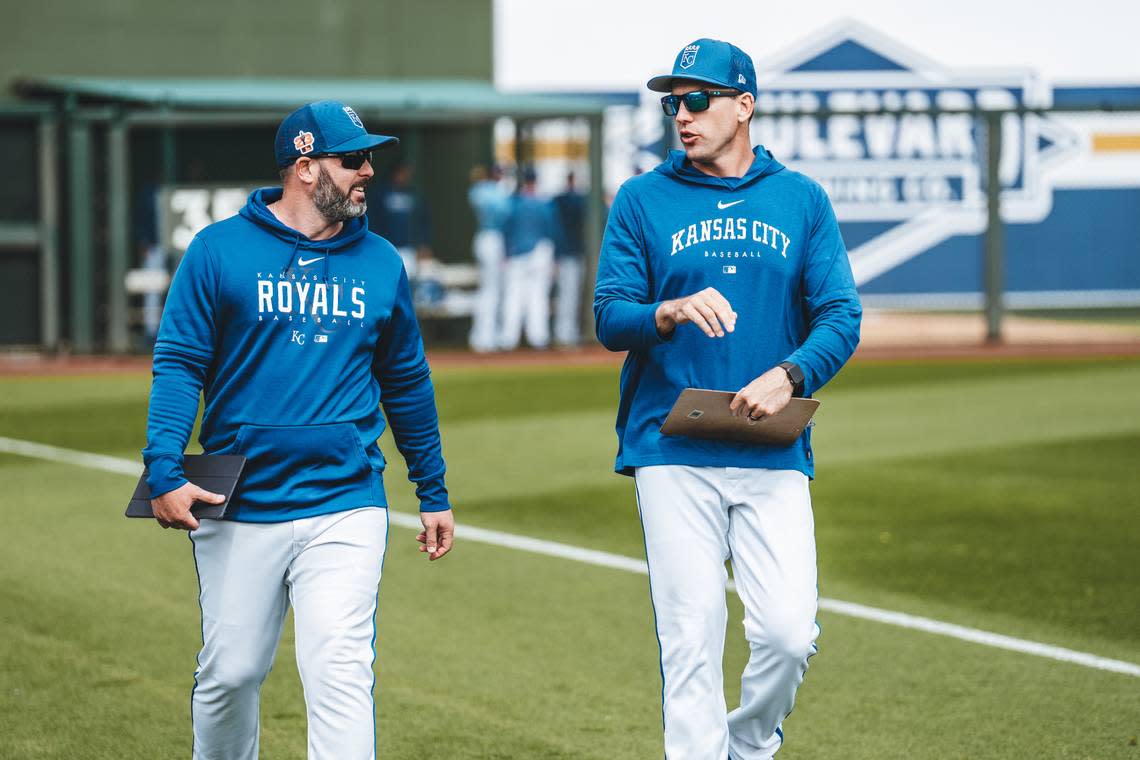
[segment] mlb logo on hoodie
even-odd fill
[[[733,275],[737,273],[737,267],[734,265],[726,265],[722,267],[722,272],[725,274],[729,274]]]

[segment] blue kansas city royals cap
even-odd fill
[[[275,142],[275,155],[278,168],[288,166],[301,156],[331,153],[346,153],[371,149],[398,143],[398,138],[390,136],[371,134],[366,131],[360,118],[352,108],[338,101],[325,100],[308,104],[289,114],[281,123],[277,131]]]
[[[705,38],[701,38],[684,47],[677,56],[671,73],[654,77],[647,82],[648,89],[660,92],[670,92],[673,80],[680,79],[697,81],[750,93],[755,97],[757,93],[755,68],[751,57],[739,48],[727,42]]]

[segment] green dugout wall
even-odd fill
[[[116,0],[112,2],[75,2],[71,0],[24,0],[5,4],[5,42],[0,48],[0,77],[5,84],[18,77],[68,76],[114,77],[305,78],[416,79],[457,78],[491,81],[493,73],[492,0],[275,0],[271,2],[240,0]]]
[[[601,103],[582,98],[547,98],[501,94],[494,90],[492,0],[277,0],[273,2],[118,0],[112,4],[45,0],[7,8],[8,40],[0,49],[0,152],[10,179],[0,189],[0,274],[10,295],[0,303],[0,347],[22,346],[90,352],[130,350],[123,274],[140,263],[140,242],[148,236],[146,193],[157,184],[184,182],[276,182],[271,145],[277,122],[287,111],[311,99],[338,98],[355,106],[371,129],[401,136],[401,154],[417,166],[417,181],[432,207],[434,249],[445,260],[467,255],[474,224],[466,199],[469,168],[493,159],[492,124],[499,115],[522,120],[586,116],[594,129],[591,150],[596,176],[601,177]],[[600,184],[595,182],[593,232],[600,237],[602,205]]]
[[[276,119],[305,98],[335,96],[304,85],[315,81],[363,84],[371,91],[423,81],[429,90],[442,79],[489,88],[492,75],[492,0],[277,0],[273,3],[245,3],[221,0],[187,3],[164,0],[119,0],[114,3],[76,3],[47,0],[7,8],[8,39],[0,49],[0,152],[9,176],[0,191],[0,274],[9,294],[0,304],[0,345],[85,350],[125,350],[116,284],[123,269],[138,265],[137,239],[145,234],[139,197],[156,182],[221,181],[276,181],[271,145]],[[491,132],[488,119],[408,118],[403,104],[385,100],[394,113],[367,113],[370,128],[399,134],[406,155],[418,163],[418,178],[437,218],[456,221],[438,229],[440,251],[454,250],[471,223],[463,194],[470,165],[491,159]],[[215,88],[237,83],[253,94],[266,79],[300,84],[293,99],[276,96],[273,102],[208,102],[167,93],[149,100],[130,93],[73,86],[78,81],[116,81],[120,79],[206,82]]]

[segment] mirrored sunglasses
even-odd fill
[[[691,113],[695,113],[707,110],[710,104],[710,98],[717,97],[735,97],[741,94],[738,90],[698,90],[682,95],[667,95],[661,98],[661,103],[664,113],[669,116],[675,116],[679,110],[679,105],[683,102],[687,110]]]
[[[365,151],[357,151],[345,153],[326,153],[309,156],[311,158],[323,158],[327,157],[340,159],[342,167],[346,169],[355,171],[360,169],[366,161],[372,164],[372,150]]]

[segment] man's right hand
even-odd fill
[[[153,514],[163,528],[176,528],[186,530],[194,530],[199,527],[199,523],[190,510],[195,501],[199,501],[214,504],[219,504],[225,502],[225,496],[206,491],[191,483],[187,482],[182,486],[151,500]]]
[[[723,337],[726,332],[733,332],[737,315],[727,300],[715,288],[709,287],[695,294],[683,298],[662,302],[655,313],[657,331],[663,337],[669,337],[678,325],[691,322],[701,329],[708,337]]]

